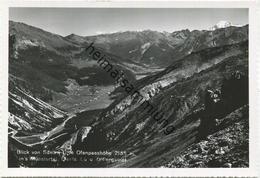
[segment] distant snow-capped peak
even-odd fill
[[[222,28],[224,28],[232,26],[232,23],[227,21],[219,21],[217,24],[210,28],[210,30],[214,30]]]

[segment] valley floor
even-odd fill
[[[51,101],[51,104],[56,107],[66,111],[69,113],[77,113],[88,110],[92,110],[101,109],[105,108],[111,104],[113,100],[110,99],[109,95],[114,89],[114,85],[104,86],[87,86],[89,85],[80,86],[74,81],[69,79],[67,88],[68,92],[66,94],[62,93],[54,93],[53,97],[53,101]]]

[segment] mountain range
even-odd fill
[[[222,22],[216,25],[209,30],[195,30],[191,31],[187,29],[173,32],[159,32],[150,30],[140,31],[130,31],[92,36],[81,36],[74,34],[63,37],[23,23],[10,21],[9,28],[9,166],[14,167],[150,167],[224,167],[228,165],[236,167],[248,167],[248,127],[241,127],[248,124],[248,25],[242,26],[232,26],[231,23]],[[85,48],[94,41],[95,47],[111,58],[111,63],[124,72],[125,76],[143,96],[163,113],[168,123],[174,125],[175,131],[168,135],[164,135],[160,124],[156,124],[146,112],[136,98],[129,96],[87,53]],[[37,150],[50,149],[67,153],[80,149],[90,151],[109,150],[124,150],[127,162],[65,162],[61,161],[63,157],[70,158],[67,154],[57,158],[57,162],[48,162],[18,161],[19,157],[16,153],[17,149]],[[237,138],[232,136],[239,128],[246,136]],[[204,125],[205,119],[209,128],[212,123],[216,123],[211,131],[207,131]],[[211,159],[202,159],[202,155],[208,155]],[[219,149],[225,149],[218,157]],[[243,157],[235,157],[236,153],[243,155]],[[210,94],[209,100],[206,95]]]

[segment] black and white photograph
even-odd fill
[[[9,7],[8,50],[8,168],[210,168],[249,168],[249,107],[249,52],[249,8],[151,8],[65,7]]]

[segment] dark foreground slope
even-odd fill
[[[215,133],[208,136],[206,138],[191,146],[186,150],[182,152],[172,160],[165,164],[164,167],[178,168],[197,167],[249,167],[249,134],[248,107],[246,105],[242,107],[229,114],[217,123],[217,129]]]
[[[215,91],[219,88],[223,93],[228,91],[222,90],[223,84],[226,78],[228,83],[233,83],[230,77],[235,71],[239,71],[247,77],[247,56],[240,55],[234,57],[228,58],[218,64],[214,65],[206,70],[194,75],[189,78],[173,84],[152,98],[153,105],[157,107],[165,113],[168,121],[175,126],[176,130],[170,135],[164,135],[160,124],[153,121],[150,116],[145,115],[143,109],[139,107],[128,113],[127,123],[132,123],[123,131],[127,136],[124,135],[121,140],[117,138],[116,145],[122,145],[115,148],[127,149],[137,155],[133,157],[125,164],[121,164],[118,166],[135,167],[150,167],[151,165],[158,167],[167,160],[182,151],[187,146],[197,141],[197,140],[210,133],[204,131],[209,129],[213,130],[211,122],[212,122],[216,119],[224,118],[227,114],[248,103],[247,96],[238,94],[232,94],[232,92],[228,92],[229,96],[221,98],[225,101],[219,107],[212,110],[217,112],[211,115],[206,114],[213,111],[207,111],[207,102],[205,102],[205,96],[208,89]],[[240,86],[234,85],[231,84],[229,89],[235,93],[238,87],[247,89],[247,80],[240,83]],[[117,135],[119,128],[114,126],[115,135]],[[204,120],[204,127],[201,128],[202,122],[201,120]],[[140,122],[142,127],[137,127]],[[246,89],[243,91],[247,93]],[[110,129],[114,127],[111,125]]]

